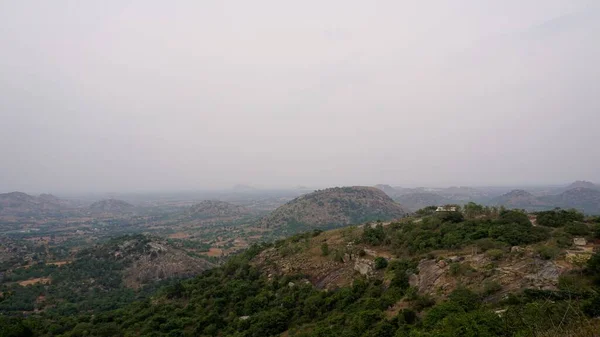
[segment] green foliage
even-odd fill
[[[328,256],[329,254],[329,245],[326,243],[322,243],[321,248],[321,252],[322,256]]]
[[[496,293],[502,289],[502,287],[498,282],[489,280],[485,280],[483,284],[483,288],[482,293],[484,296],[488,296],[492,295]]]
[[[374,261],[374,265],[376,270],[384,269],[388,266],[388,262],[386,258],[382,257],[376,257]]]
[[[374,227],[367,223],[364,227],[362,237],[362,242],[375,246],[381,245],[386,242],[386,234],[382,225],[383,224],[379,223]]]
[[[492,260],[499,260],[503,257],[504,253],[504,251],[500,249],[491,249],[489,250],[488,250],[484,253]]]
[[[590,230],[587,224],[579,222],[573,222],[575,223],[570,223],[566,225],[565,224],[564,231],[572,235],[580,236],[584,236],[590,234]]]
[[[548,260],[555,259],[560,253],[560,249],[556,247],[552,246],[545,245],[541,245],[536,247],[536,251],[540,256],[543,259]]]
[[[584,215],[576,210],[573,209],[569,210],[555,209],[555,210],[540,212],[537,213],[537,222],[539,225],[551,227],[561,227],[573,222],[578,221],[584,221]]]
[[[423,216],[435,214],[435,212],[437,208],[437,206],[429,206],[425,207],[416,211],[416,214],[419,216]]]
[[[529,244],[545,240],[550,237],[550,231],[546,228],[532,226],[526,214],[518,211],[503,211],[497,219],[477,219],[458,222],[448,221],[442,221],[437,223],[430,219],[441,219],[437,217],[424,218],[421,222],[406,223],[394,232],[387,234],[392,237],[391,243],[398,249],[404,249],[411,253],[424,253],[439,249],[457,249],[475,243],[484,250],[503,247],[507,245],[520,245]]]

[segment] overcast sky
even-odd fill
[[[0,193],[15,190],[35,192],[111,192],[221,188],[243,183],[259,187],[359,185],[382,183],[405,186],[484,185],[562,183],[578,179],[600,181],[600,9],[596,1],[561,0],[317,1],[254,0],[134,1],[57,1],[0,0]]]

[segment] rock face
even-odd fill
[[[371,260],[363,259],[357,259],[355,262],[354,266],[354,270],[358,271],[361,275],[368,276],[370,276],[373,272],[373,263]]]
[[[341,188],[332,188],[314,192],[297,198],[280,207],[259,222],[264,226],[270,228],[279,228],[289,233],[307,230],[311,228],[332,228],[352,224],[358,224],[375,220],[388,220],[401,218],[409,212],[394,201],[379,189],[371,187],[345,187]]]
[[[77,259],[108,259],[120,261],[124,264],[123,277],[125,285],[132,288],[137,288],[148,283],[172,278],[193,276],[205,270],[212,268],[213,264],[203,259],[190,256],[187,252],[173,245],[162,239],[140,235],[135,235],[114,239],[105,244],[96,246],[83,251],[78,255]]]
[[[419,275],[414,274],[409,277],[409,283],[413,286],[418,288],[422,292],[426,292],[429,290],[434,288],[434,286],[438,285],[438,280],[444,273],[444,269],[434,260],[421,260],[418,265]]]

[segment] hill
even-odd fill
[[[170,280],[191,277],[215,266],[203,258],[195,256],[176,244],[163,239],[141,235],[135,235],[116,238],[90,248],[84,249],[68,261],[52,262],[47,263],[43,260],[26,267],[19,267],[7,270],[0,278],[0,289],[5,293],[14,294],[0,299],[0,316],[4,313],[49,311],[63,315],[68,315],[78,312],[97,312],[113,308],[147,296],[151,292],[161,283]]]
[[[37,197],[21,192],[11,192],[9,193],[0,194],[0,215],[27,215],[46,214],[56,212],[66,208],[66,203],[57,197],[50,194],[43,194]]]
[[[226,202],[214,200],[206,200],[190,207],[187,211],[187,216],[196,219],[214,218],[233,217],[239,217],[249,215],[253,213],[250,210],[242,206],[236,205]]]
[[[394,201],[381,190],[371,187],[356,187],[326,188],[325,189],[301,196],[281,206],[260,221],[262,225],[269,228],[280,229],[284,232],[294,232],[306,230],[313,228],[332,228],[374,220],[388,220],[401,218],[409,212]]]
[[[439,205],[443,205],[453,203],[451,200],[435,193],[427,192],[416,192],[400,195],[393,199],[411,211],[415,211],[428,206]]]
[[[509,192],[493,199],[490,204],[498,206],[504,206],[508,208],[514,208],[532,210],[537,210],[551,208],[551,206],[546,202],[537,197],[530,193],[524,190],[513,190]]]
[[[112,213],[112,214],[129,212],[133,210],[134,206],[124,201],[116,199],[106,199],[95,202],[89,206],[90,211],[97,213]]]
[[[565,208],[575,208],[589,214],[600,214],[600,190],[596,189],[581,187],[570,189],[558,195],[541,197],[543,200],[550,204]]]
[[[28,316],[18,320],[0,322],[13,329],[32,327],[41,335],[49,329],[62,332],[66,336],[77,336],[85,328],[93,336],[284,336],[307,337],[334,336],[550,336],[594,336],[600,327],[600,298],[594,279],[600,276],[600,253],[593,254],[594,244],[576,247],[568,240],[558,244],[557,239],[565,237],[565,230],[532,225],[526,214],[518,211],[505,211],[465,221],[455,214],[441,213],[419,218],[408,218],[389,224],[355,226],[327,231],[298,234],[276,243],[253,247],[243,254],[197,277],[164,287],[150,299],[98,314],[91,318],[89,314],[66,318]]]

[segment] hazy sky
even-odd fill
[[[54,1],[0,0],[0,192],[19,190],[36,192],[169,190],[219,188],[241,183],[262,187],[390,184],[395,185],[478,185],[560,183],[582,178],[600,183],[600,10],[597,1],[558,0],[290,1],[281,0],[107,1]]]

